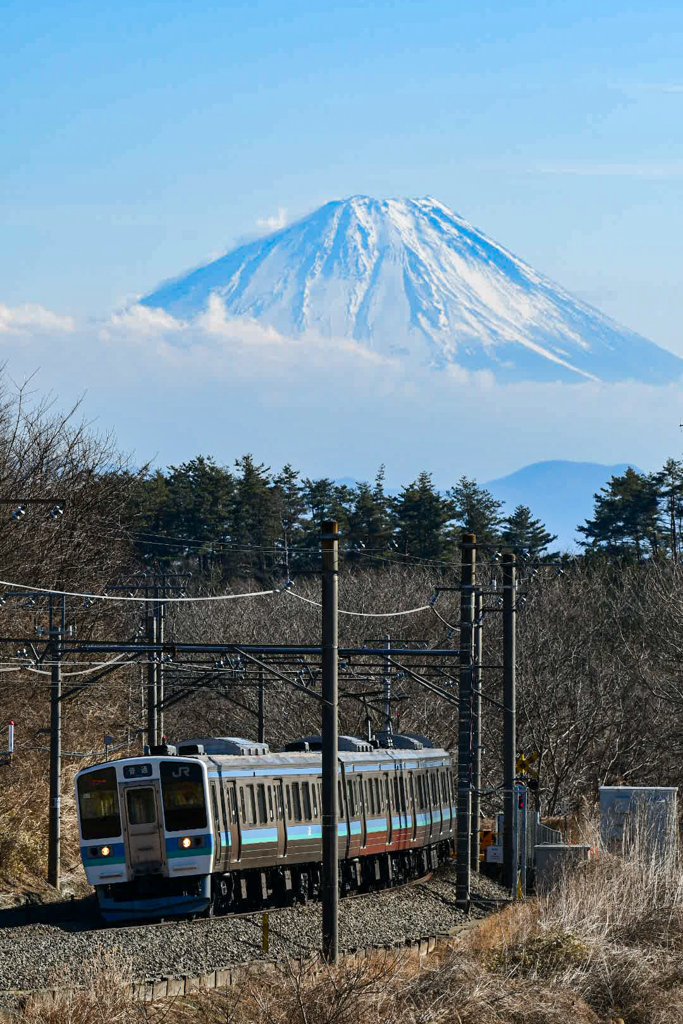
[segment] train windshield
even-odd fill
[[[203,774],[201,765],[165,761],[160,763],[160,772],[165,822],[167,832],[184,831],[206,827],[207,821]]]
[[[101,768],[78,778],[78,796],[82,835],[84,840],[92,840],[116,837],[121,834],[121,822],[115,768]]]

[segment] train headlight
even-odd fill
[[[181,844],[184,849],[189,849],[192,845],[192,839],[189,837],[185,837],[181,840]]]
[[[100,852],[101,856],[103,857],[107,857],[111,854],[111,850],[109,846],[105,845],[105,846],[101,847]]]

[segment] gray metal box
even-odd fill
[[[601,836],[604,846],[615,852],[621,852],[637,843],[643,847],[647,855],[678,849],[677,787],[648,787],[606,786],[600,788]]]
[[[561,843],[536,844],[534,851],[536,866],[535,884],[537,893],[546,893],[559,881],[562,874],[589,859],[592,848],[587,844],[566,845]]]

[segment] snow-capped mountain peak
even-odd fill
[[[190,318],[205,311],[211,295],[219,295],[229,317],[254,319],[290,337],[312,331],[323,336],[352,339],[382,353],[441,368],[455,363],[471,371],[489,369],[501,380],[637,380],[660,384],[681,376],[683,360],[621,326],[548,280],[433,197],[377,200],[362,195],[328,203],[297,222],[241,246],[202,267],[165,284],[142,300],[143,305],[162,308],[177,317]]]

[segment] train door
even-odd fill
[[[391,802],[391,788],[388,773],[383,775],[383,782],[384,792],[383,790],[384,802],[386,807],[387,829],[387,840],[388,844],[392,844],[393,838],[392,803]]]
[[[433,811],[429,772],[425,772],[422,776],[423,790],[425,797],[427,837],[432,838],[434,831],[434,815]]]
[[[133,873],[144,874],[146,870],[160,866],[165,860],[165,844],[163,839],[164,833],[161,824],[161,797],[159,783],[147,783],[143,785],[130,785],[125,788],[125,826],[128,842],[128,858]]]
[[[278,836],[278,857],[285,857],[287,854],[288,843],[287,828],[287,822],[285,812],[285,805],[284,788],[282,779],[274,779],[273,784]]]
[[[361,847],[365,848],[367,844],[367,816],[368,812],[367,801],[367,784],[365,779],[362,775],[358,780],[360,793],[360,803],[361,833]]]
[[[225,805],[226,837],[229,849],[229,860],[231,864],[237,862],[241,859],[241,836],[238,815],[238,800],[236,782],[228,780],[222,783],[222,797]]]
[[[227,852],[223,844],[222,839],[224,830],[222,829],[218,797],[218,783],[212,780],[209,784],[211,793],[211,805],[213,825],[212,828],[214,838],[215,858],[220,863],[216,866],[222,866],[222,860]]]
[[[416,840],[417,826],[418,807],[417,803],[414,780],[414,776],[411,772],[408,777],[409,783],[409,807],[412,817],[412,839]]]

